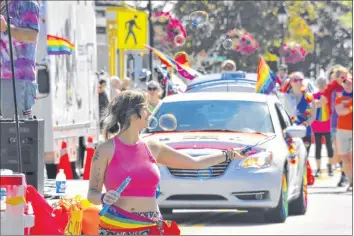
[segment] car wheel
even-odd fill
[[[285,222],[288,215],[288,190],[287,175],[285,169],[282,175],[281,193],[280,196],[277,207],[269,210],[265,213],[265,221],[273,223],[281,223]]]
[[[160,208],[160,213],[163,214],[172,214],[173,213],[173,209],[171,208]]]
[[[302,184],[301,188],[301,192],[298,198],[293,201],[289,204],[289,213],[293,215],[302,215],[306,214],[308,202],[308,188],[307,173],[307,169],[305,165],[304,170]]]

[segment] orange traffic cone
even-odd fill
[[[85,162],[83,178],[85,180],[89,180],[90,173],[90,169],[93,155],[94,155],[95,147],[94,149],[93,139],[92,137],[88,137],[88,141],[86,147],[86,153]]]
[[[60,160],[58,165],[57,172],[58,173],[60,169],[63,169],[66,176],[66,179],[73,179],[73,174],[70,161],[69,158],[69,156],[67,152],[67,143],[64,141],[63,141],[61,146],[60,155]]]

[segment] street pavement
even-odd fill
[[[326,168],[327,158],[325,157],[322,163],[323,172],[321,177],[316,179],[315,184],[308,187],[308,210],[305,216],[289,216],[285,223],[277,224],[273,224],[265,223],[261,214],[249,214],[243,211],[231,210],[174,210],[173,214],[164,215],[165,219],[173,220],[177,222],[183,235],[353,235],[353,203],[352,192],[346,192],[346,187],[340,188],[336,187],[340,177],[339,171],[336,171],[334,177],[329,177],[326,172]],[[86,196],[88,185],[88,181],[78,180],[68,181],[67,191],[69,197],[78,194]],[[313,170],[315,169],[315,161],[312,148],[309,159]],[[326,155],[325,149],[322,154]],[[47,186],[46,190],[48,193],[49,189]]]

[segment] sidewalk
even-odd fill
[[[321,171],[327,171],[327,167],[328,159],[329,159],[327,155],[327,151],[324,145],[322,146],[321,155]],[[310,149],[309,156],[309,160],[312,170],[315,171],[316,169],[315,149],[315,145],[313,144]]]

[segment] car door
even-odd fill
[[[289,196],[291,196],[296,193],[298,187],[297,180],[299,176],[299,161],[295,163],[297,164],[290,164],[289,162],[288,169],[288,190]],[[288,115],[283,106],[279,103],[275,103],[276,110],[278,115],[282,130],[293,125]],[[296,150],[299,146],[299,139],[297,138],[292,139],[295,142]],[[285,138],[284,141],[285,143]]]

